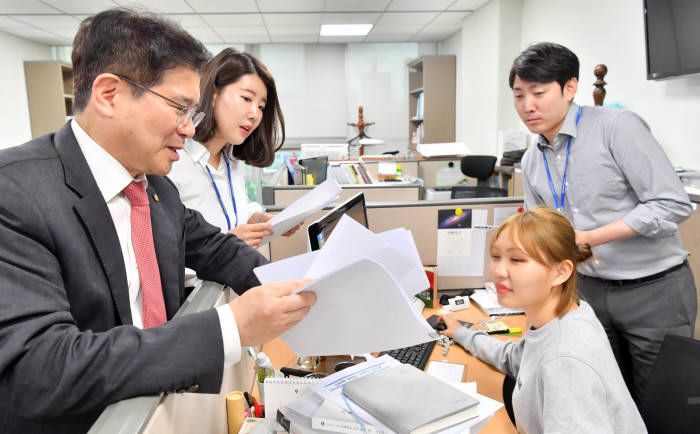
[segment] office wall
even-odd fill
[[[606,103],[616,102],[640,114],[647,122],[674,165],[700,169],[700,153],[695,152],[700,136],[697,120],[700,116],[700,74],[661,81],[647,81],[642,0],[591,0],[583,2],[578,0],[492,0],[467,17],[460,33],[439,44],[440,54],[456,54],[462,71],[457,78],[457,140],[466,142],[476,153],[495,153],[498,129],[524,129],[513,108],[507,76],[512,61],[522,49],[533,42],[552,41],[566,45],[578,55],[581,62],[579,90],[576,101],[582,104],[593,104],[592,96],[595,64],[604,63],[609,67]]]
[[[495,154],[498,130],[518,128],[519,122],[514,112],[509,109],[512,105],[507,80],[508,68],[513,57],[518,53],[520,46],[521,0],[492,0],[466,17],[461,31],[439,44],[439,54],[453,54],[457,56],[457,83],[456,140],[464,142],[474,153]]]
[[[586,1],[562,0],[554,2],[546,0],[524,0],[522,18],[522,47],[534,41],[552,40],[566,45],[577,54],[581,62],[581,77],[577,99],[579,103],[592,104],[593,70],[596,64],[605,63],[610,70],[605,79],[608,84],[606,102],[617,102],[641,115],[647,122],[674,165],[700,169],[700,154],[696,151],[700,142],[700,129],[697,124],[700,117],[700,75],[688,76],[660,81],[646,80],[646,62],[642,0],[590,0]]]
[[[0,31],[0,53],[2,53],[2,68],[0,68],[0,95],[2,95],[2,101],[0,105],[0,149],[20,144],[32,138],[23,62],[37,60],[52,60],[50,47],[37,43]]]

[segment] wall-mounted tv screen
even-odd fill
[[[647,65],[647,79],[659,79],[700,72],[700,0],[644,0]]]

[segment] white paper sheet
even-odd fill
[[[437,265],[438,275],[443,276],[482,276],[484,271],[484,258],[486,243],[486,229],[439,229],[437,240]]]
[[[401,288],[410,296],[429,288],[429,283],[421,264],[410,256],[416,248],[409,249],[406,245],[410,242],[405,235],[391,234],[385,236],[400,243],[398,249],[347,215],[343,215],[321,250],[319,255],[305,274],[306,278],[316,278],[349,263],[355,262],[362,258],[370,258],[382,264],[399,283]]]
[[[263,266],[257,267],[253,270],[255,275],[261,283],[266,283],[278,281],[297,280],[304,279],[304,274],[318,255],[320,250],[314,251],[276,261],[274,263]]]
[[[387,350],[414,345],[436,339],[437,335],[412,305],[402,288],[386,268],[372,259],[365,258],[338,268],[334,268],[297,291],[311,291],[316,293],[317,301],[308,314],[295,326],[280,336],[297,356],[347,354],[357,354]],[[255,273],[262,282],[285,280],[283,273],[288,264],[271,263],[255,269]],[[262,271],[258,268],[268,268]]]
[[[262,241],[263,244],[272,240],[288,231],[308,218],[339,197],[341,188],[335,180],[329,178],[306,194],[291,204],[286,206],[284,210],[268,221],[272,224],[270,229],[274,233],[272,236],[264,237]]]
[[[518,212],[518,207],[494,207],[494,221],[493,226],[499,226],[510,216]]]
[[[444,143],[417,144],[416,150],[426,157],[461,155],[467,155],[471,153],[467,146],[461,142],[448,142]]]
[[[462,364],[438,361],[430,361],[428,366],[427,373],[445,382],[452,383],[461,383],[465,366]]]
[[[472,209],[472,228],[482,226],[487,226],[488,222],[488,210],[484,209]]]

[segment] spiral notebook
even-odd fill
[[[319,379],[313,378],[281,378],[269,377],[264,379],[264,401],[266,418],[275,418],[278,409],[287,405],[306,395],[312,391],[311,385]]]

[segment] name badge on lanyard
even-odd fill
[[[572,139],[571,135],[568,140],[565,164],[565,168],[562,182],[561,195],[561,199],[560,201],[554,186],[551,174],[546,155],[544,149],[541,150],[545,165],[546,171],[556,210],[563,213],[565,203],[566,187],[566,183],[570,150]],[[579,107],[576,119],[576,126],[578,126],[582,113],[583,106]]]
[[[234,211],[235,220],[235,224],[234,228],[238,226],[238,221],[237,210],[232,183],[231,172],[229,162],[227,158],[224,150],[222,150],[222,156],[225,162],[227,169],[229,187]],[[230,218],[222,199],[221,195],[215,182],[211,172],[208,166],[205,167],[209,175],[219,201],[221,207],[226,219],[229,232],[232,228]]]

